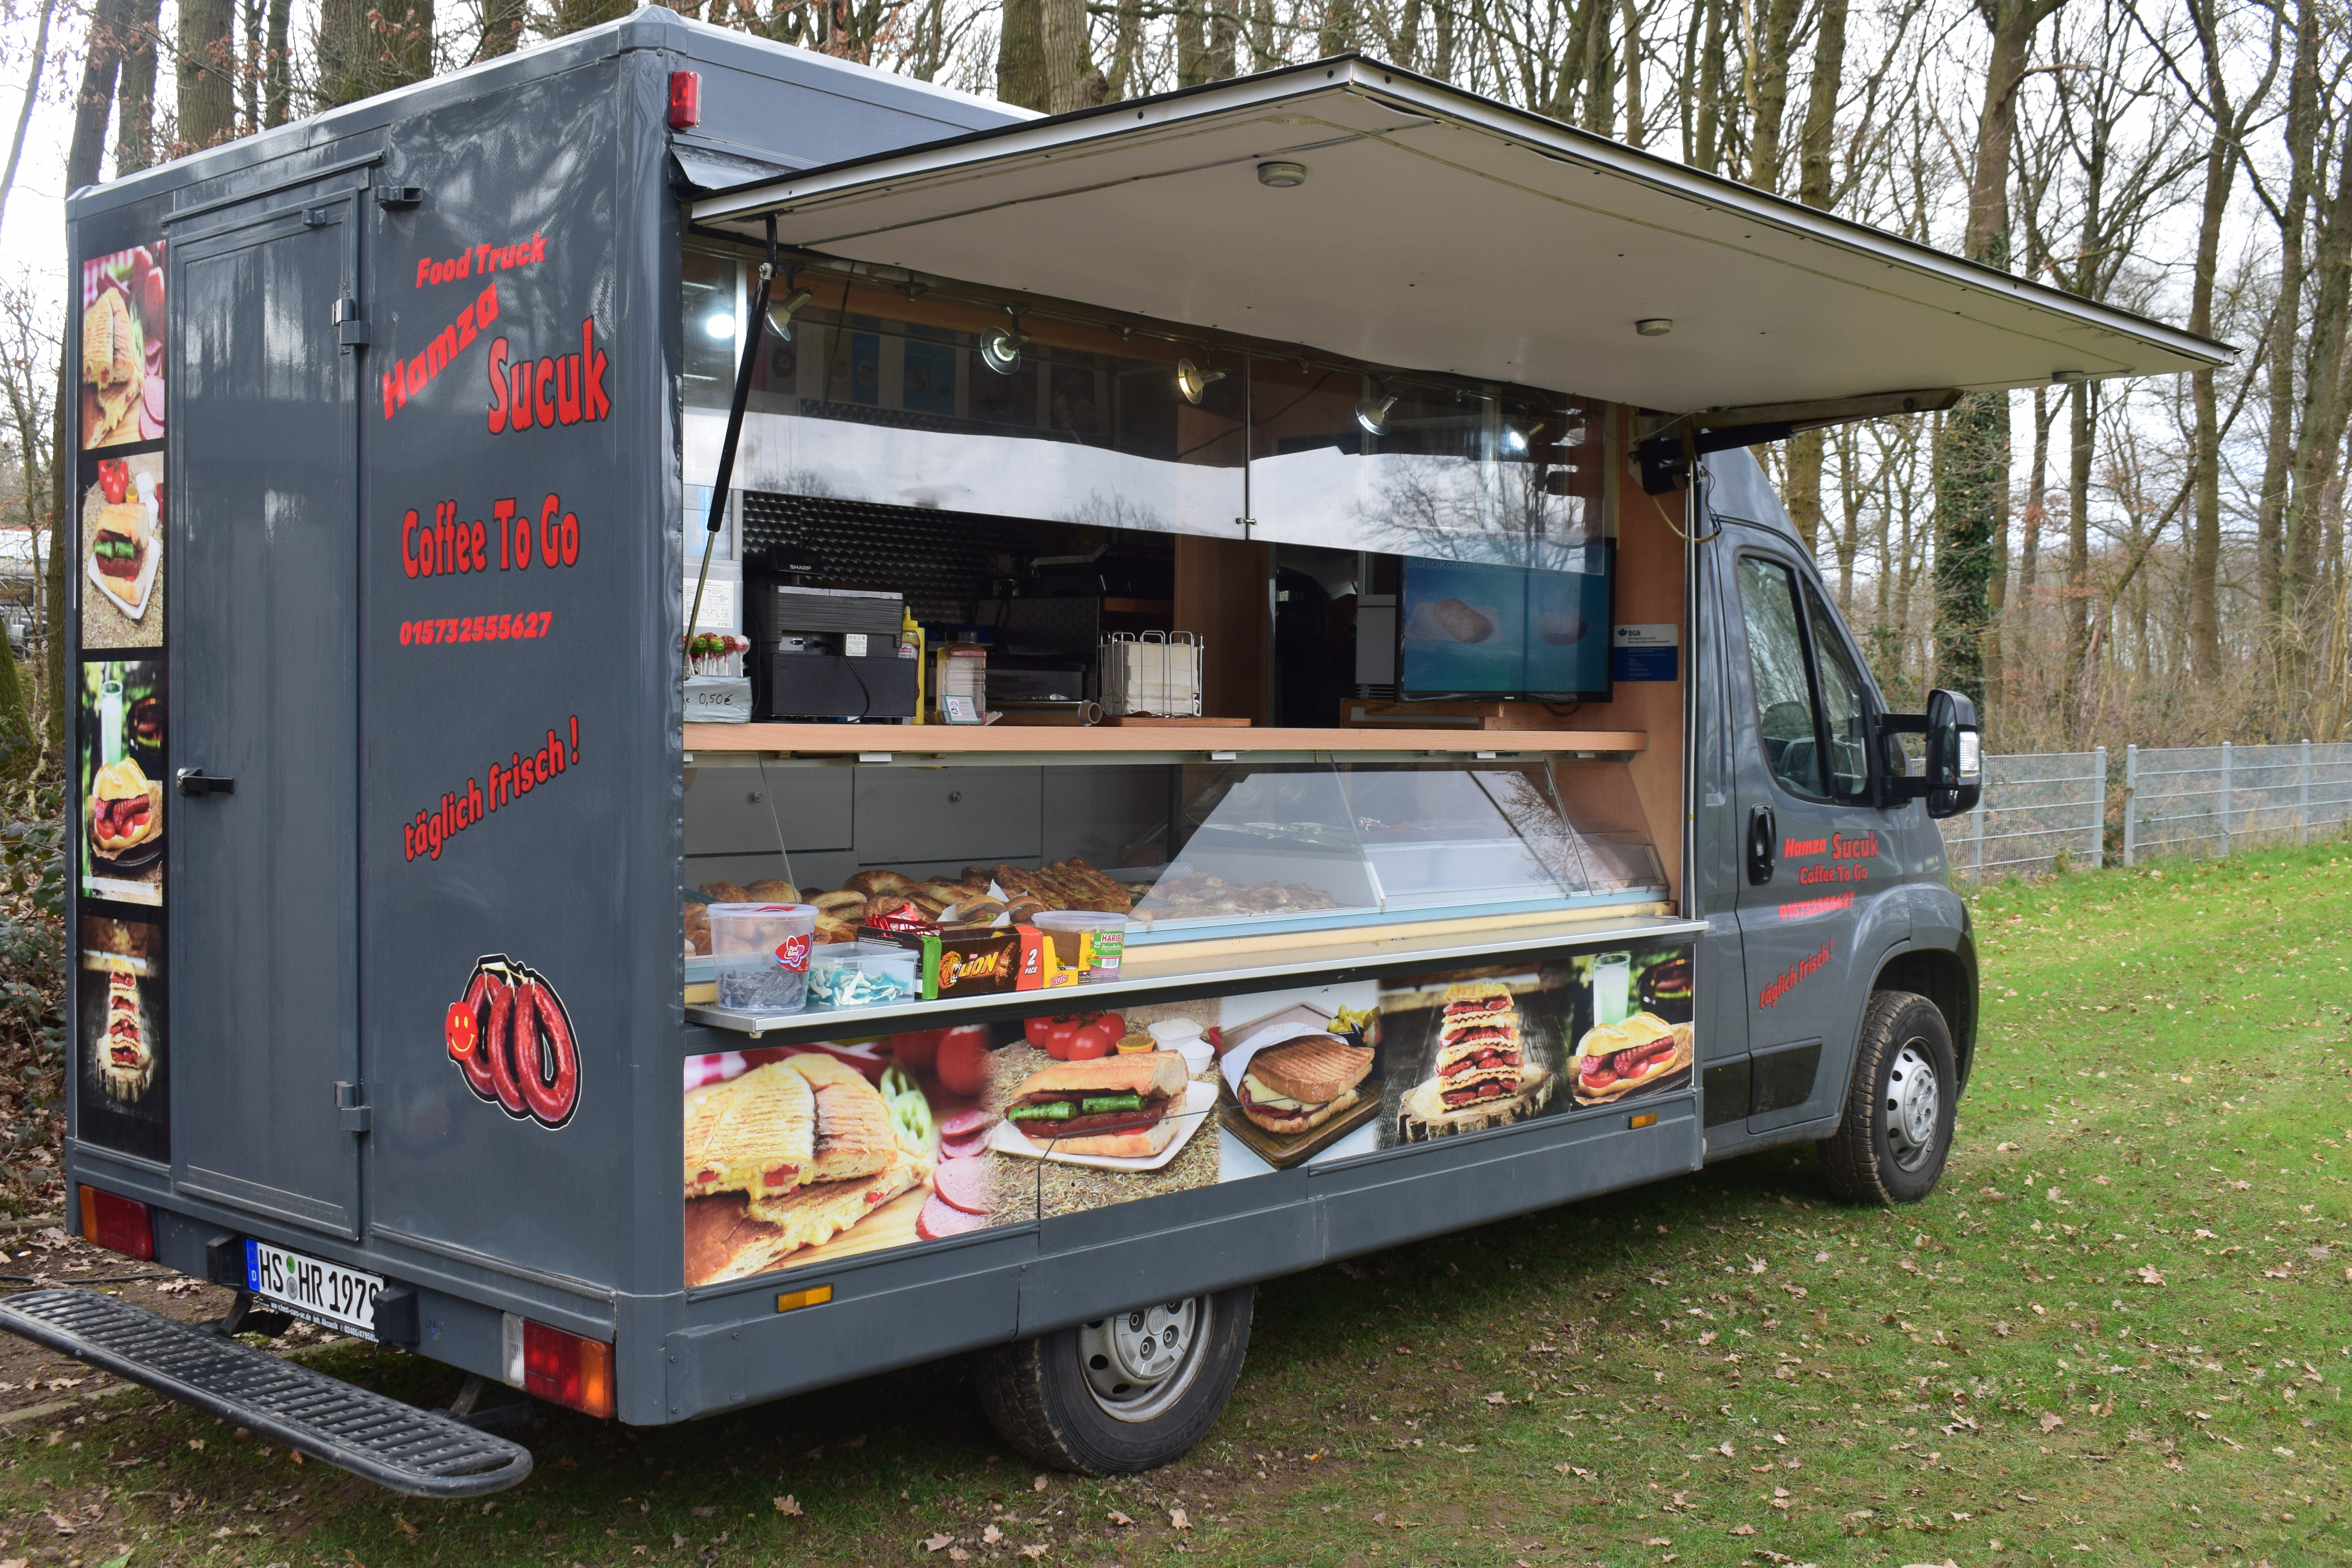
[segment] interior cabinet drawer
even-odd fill
[[[786,848],[796,851],[847,848],[852,842],[852,781],[845,769],[790,769],[764,773],[756,767],[698,767],[685,797],[685,853],[688,855],[774,853],[781,822]]]
[[[1041,852],[1041,770],[1026,767],[907,769],[859,768],[856,773],[856,858],[861,865],[884,866],[950,860],[982,864],[1034,858]]]

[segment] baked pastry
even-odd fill
[[[738,1194],[693,1200],[685,1205],[685,1282],[691,1287],[751,1277],[780,1267],[794,1252],[832,1239],[923,1179],[926,1166],[911,1155],[901,1154],[881,1171],[857,1179],[813,1184],[755,1206]]]
[[[105,286],[85,312],[82,328],[83,380],[101,393],[130,384],[142,370],[137,339],[128,305],[120,289]]]
[[[790,881],[772,879],[755,880],[746,888],[747,901],[772,903],[798,903],[802,901],[799,889]]]
[[[817,918],[813,937],[814,944],[823,945],[856,942],[857,938],[857,927],[849,921],[838,917],[821,913]]]
[[[759,1067],[731,1080],[698,1089],[685,1097],[684,1187],[689,1197],[738,1190],[754,1198],[797,1188],[808,1180],[814,1162],[815,1100],[808,1080],[782,1061]]]
[[[776,1066],[800,1075],[814,1092],[815,1117],[814,1159],[807,1180],[827,1183],[872,1174],[886,1169],[899,1151],[889,1110],[877,1090],[855,1068],[824,1053],[810,1053],[786,1058]],[[760,1214],[760,1202],[754,1199],[754,1213]]]
[[[716,880],[701,884],[700,890],[711,903],[740,903],[754,901],[745,889],[730,881]]]
[[[855,874],[845,880],[844,889],[857,891],[869,897],[890,894],[902,894],[912,890],[918,886],[912,879],[895,870],[882,869],[867,869]]]
[[[1238,1098],[1245,1119],[1268,1131],[1292,1134],[1312,1130],[1359,1102],[1358,1087],[1370,1073],[1375,1054],[1369,1047],[1350,1046],[1326,1034],[1314,1034],[1255,1052],[1243,1074]]]

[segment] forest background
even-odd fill
[[[1951,252],[2218,337],[2238,350],[2228,368],[2180,379],[2067,383],[1811,433],[1759,451],[1897,706],[1940,684],[1980,694],[1992,751],[2344,738],[2352,723],[2352,568],[2344,523],[2352,310],[2352,16],[2339,0],[669,0],[688,16],[1035,109],[1059,112],[1353,49]],[[26,668],[0,673],[0,770],[28,777],[56,742],[59,648],[38,634],[61,594],[60,378],[64,192],[625,15],[616,0],[0,0],[0,105],[16,99],[0,188],[0,522],[41,537]]]

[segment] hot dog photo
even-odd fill
[[[1687,1089],[1692,1079],[1695,1053],[1690,952],[1685,946],[1668,949],[1606,952],[1576,956],[1570,964],[1581,982],[1576,1040],[1570,1062],[1571,1096],[1579,1106],[1603,1106],[1646,1094]]]
[[[153,906],[162,905],[165,832],[163,662],[159,659],[96,661],[81,664],[78,731],[79,859],[82,897]]]

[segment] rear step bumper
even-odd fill
[[[48,1289],[0,1300],[1,1328],[407,1495],[449,1498],[478,1496],[512,1487],[530,1474],[532,1457],[520,1446],[444,1416],[350,1384],[202,1328],[170,1320],[118,1299],[87,1289]]]

